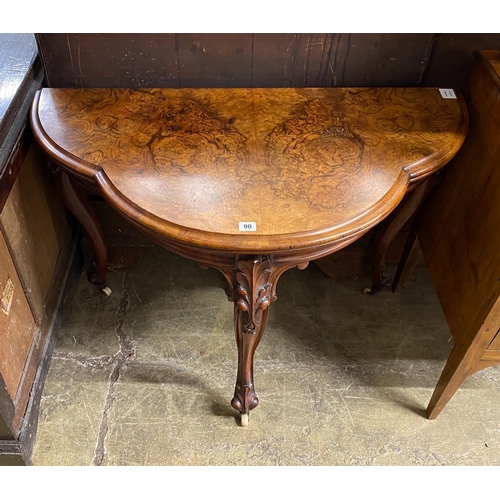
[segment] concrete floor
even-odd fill
[[[114,294],[107,299],[82,277],[65,300],[64,318],[44,389],[33,461],[37,465],[500,465],[500,370],[492,367],[469,378],[435,422],[424,419],[423,413],[451,348],[449,331],[425,268],[417,269],[417,279],[401,294],[386,292],[370,297],[361,292],[368,279],[328,280],[313,263],[305,271],[291,270],[283,275],[278,286],[278,301],[271,306],[270,322],[255,356],[255,377],[260,406],[251,413],[249,428],[241,428],[230,404],[234,386],[237,358],[233,332],[232,305],[225,298],[223,277],[213,270],[203,271],[195,264],[154,246],[126,272],[110,273],[108,282]]]

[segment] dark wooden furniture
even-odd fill
[[[416,190],[455,155],[465,138],[468,115],[462,97],[444,98],[439,89],[393,88],[225,89],[42,89],[33,102],[31,120],[35,136],[54,165],[54,175],[63,199],[94,240],[96,257],[91,279],[105,290],[106,248],[96,219],[87,203],[84,190],[101,194],[115,210],[165,248],[218,270],[227,278],[229,299],[234,302],[236,339],[239,353],[236,385],[232,406],[241,413],[243,426],[248,423],[249,412],[258,405],[253,378],[253,358],[267,321],[270,303],[276,300],[276,285],[281,274],[292,267],[305,268],[310,261],[329,254],[353,242],[389,215],[410,188]]]
[[[470,117],[470,130],[462,149],[445,170],[442,181],[424,206],[415,234],[419,242],[454,340],[454,346],[444,368],[427,410],[429,418],[436,418],[447,403],[468,376],[484,368],[500,363],[500,231],[500,140],[500,51],[485,51],[478,54],[479,61],[470,81],[466,96]],[[410,242],[409,249],[416,247]]]
[[[65,211],[59,200],[45,191],[52,189],[42,176],[37,164],[32,146],[33,139],[28,119],[29,110],[35,93],[42,85],[43,77],[33,34],[0,34],[0,149],[0,465],[29,464],[36,431],[39,403],[57,326],[59,306],[71,259],[71,245]]]

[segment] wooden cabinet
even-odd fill
[[[50,357],[57,322],[59,306],[68,272],[72,248],[69,227],[64,209],[56,197],[51,195],[51,187],[45,180],[38,165],[32,145],[32,136],[27,118],[33,94],[42,85],[41,69],[36,57],[36,45],[33,36],[28,34],[0,34],[0,83],[12,91],[8,94],[0,95],[0,464],[30,464],[31,449],[36,435],[36,423],[40,396]]]
[[[446,168],[442,181],[424,208],[417,231],[421,248],[454,340],[454,346],[429,404],[428,413],[429,418],[435,418],[467,377],[481,369],[500,363],[500,230],[500,140],[500,51],[485,51],[478,53],[479,62],[472,75],[466,95],[470,118],[469,133],[461,150]]]
[[[5,240],[3,234],[0,233],[0,299],[1,303],[0,326],[1,333],[0,338],[0,391],[4,392],[4,411],[0,418],[0,438],[5,439],[16,439],[19,434],[21,420],[26,407],[29,391],[23,391],[24,382],[23,375],[26,362],[30,357],[30,352],[37,335],[38,329],[24,292],[23,288]]]

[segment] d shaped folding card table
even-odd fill
[[[271,302],[275,301],[278,278],[291,267],[305,268],[310,261],[332,253],[352,243],[392,213],[386,221],[384,242],[400,228],[425,194],[428,179],[456,154],[467,132],[467,112],[462,96],[454,91],[432,88],[118,89],[43,89],[37,94],[32,107],[31,122],[35,137],[53,166],[54,180],[63,200],[93,240],[96,263],[89,276],[103,292],[110,293],[105,283],[107,251],[99,225],[84,192],[101,194],[114,209],[160,245],[180,255],[219,270],[227,280],[229,300],[233,301],[238,355],[237,379],[232,405],[241,414],[241,425],[247,425],[249,412],[258,405],[253,376],[253,357],[265,328]],[[379,277],[383,250],[374,266],[374,291],[380,287]]]

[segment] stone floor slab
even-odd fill
[[[195,264],[157,247],[140,258],[129,271],[111,275],[115,294],[108,300],[82,279],[66,299],[64,319],[43,397],[34,460],[35,464],[172,465],[500,465],[500,370],[492,367],[469,378],[436,421],[427,421],[423,414],[450,350],[449,331],[426,270],[419,267],[416,280],[400,295],[384,291],[374,296],[364,296],[362,279],[329,280],[312,263],[305,271],[291,270],[284,274],[278,286],[278,301],[271,306],[269,325],[255,355],[255,379],[260,406],[251,413],[249,428],[239,428],[237,415],[230,405],[236,374],[237,356],[233,330],[232,305],[226,300],[224,279],[214,270],[203,271]]]

